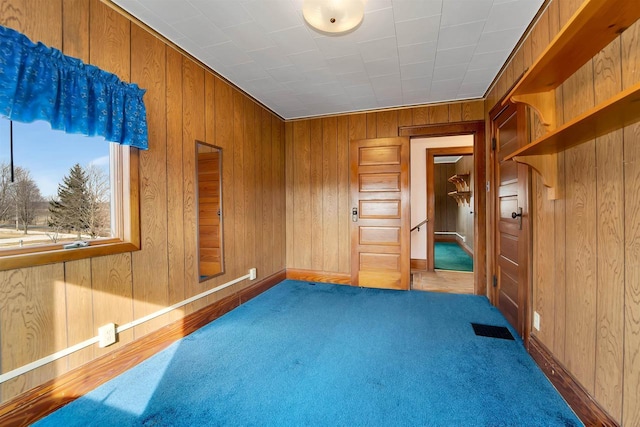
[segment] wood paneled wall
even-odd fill
[[[141,232],[142,250],[135,252],[10,271],[0,271],[0,370],[6,372],[94,336],[99,326],[109,322],[123,324],[243,275],[256,266],[259,280],[285,268],[285,162],[284,122],[279,118],[177,50],[97,0],[0,0],[0,23],[24,33],[33,40],[61,49],[64,53],[94,64],[146,89],[145,101],[148,117],[150,150],[140,152]],[[196,241],[197,237],[195,139],[222,147],[225,274],[200,284],[198,278]],[[2,402],[159,328],[205,305],[248,286],[249,282],[243,282],[175,312],[162,316],[121,334],[118,343],[104,349],[91,347],[5,383],[0,388]]]
[[[482,100],[429,106],[344,115],[287,122],[285,126],[286,139],[286,170],[287,238],[286,242],[287,268],[346,274],[350,274],[350,248],[349,225],[351,218],[349,196],[349,141],[357,139],[390,137],[399,135],[399,127],[484,120],[484,104]]]
[[[455,163],[445,163],[443,164],[434,164],[434,174],[435,204],[434,209],[435,213],[434,224],[434,232],[453,232],[457,231],[457,224],[458,208],[455,199],[448,195],[449,192],[457,190],[455,185],[447,180],[455,174]]]
[[[549,201],[540,177],[534,171],[532,180],[533,268],[533,307],[541,316],[541,330],[533,333],[612,417],[624,426],[640,426],[640,285],[640,129],[639,123],[560,153],[558,161],[561,199]],[[558,126],[592,107],[640,80],[640,22],[636,22],[559,87],[556,91]],[[492,108],[521,74],[539,55],[581,4],[581,0],[553,0],[511,61],[486,99],[486,112]],[[534,115],[531,130],[533,139],[542,133]]]

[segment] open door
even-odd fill
[[[351,283],[355,286],[408,290],[410,286],[410,204],[409,181],[409,138],[405,137],[357,140],[350,142],[350,166],[351,212]]]

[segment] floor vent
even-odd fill
[[[510,332],[508,328],[501,326],[486,325],[484,324],[471,323],[475,333],[477,336],[481,336],[495,338],[510,340],[514,340],[513,336]]]

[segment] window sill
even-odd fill
[[[37,266],[55,263],[59,263],[95,257],[136,251],[141,248],[133,243],[115,239],[103,241],[92,242],[89,246],[85,247],[69,249],[62,249],[62,245],[55,245],[56,249],[52,249],[43,247],[41,252],[18,253],[9,255],[0,255],[0,271]]]

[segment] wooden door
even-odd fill
[[[511,160],[505,161],[504,156],[526,143],[526,122],[522,105],[510,104],[492,117],[492,129],[495,146],[493,154],[494,182],[495,221],[494,226],[495,237],[494,268],[494,291],[492,301],[522,337],[526,340],[528,336],[529,264],[530,252],[529,243],[528,176],[529,172],[526,165],[519,164]]]
[[[389,138],[351,141],[350,150],[351,226],[351,281],[353,286],[408,290],[410,286],[410,204],[409,181],[409,138],[405,137]]]

